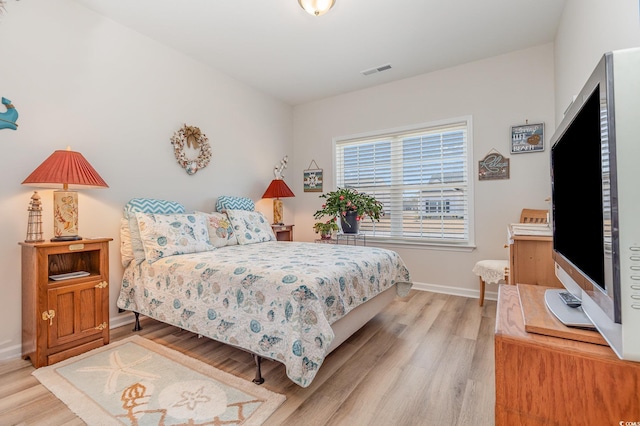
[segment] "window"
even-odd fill
[[[362,231],[373,237],[397,241],[459,245],[472,245],[472,215],[470,203],[472,196],[472,183],[469,178],[470,153],[471,117],[387,132],[335,140],[336,182],[338,187],[351,187],[374,196],[383,203],[385,214],[378,223],[365,219],[360,226]]]

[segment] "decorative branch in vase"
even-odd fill
[[[314,213],[314,218],[320,219],[327,215],[333,218],[340,217],[343,232],[348,233],[358,233],[359,224],[361,220],[368,216],[373,221],[379,221],[384,214],[382,203],[375,199],[376,198],[363,192],[359,192],[352,188],[338,188],[337,190],[318,196],[326,200],[321,209]]]

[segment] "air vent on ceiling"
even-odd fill
[[[373,74],[391,69],[391,64],[386,64],[380,66],[369,69],[362,71],[361,70],[361,74],[367,76]]]

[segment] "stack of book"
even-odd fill
[[[541,224],[531,223],[514,223],[510,225],[511,233],[513,235],[519,235],[542,236],[552,236],[552,230],[548,223]]]

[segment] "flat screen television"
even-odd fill
[[[640,49],[628,49],[608,53],[603,56],[584,87],[567,111],[551,140],[552,223],[553,235],[553,253],[556,275],[567,290],[582,300],[582,309],[618,356],[623,359],[640,361]]]

